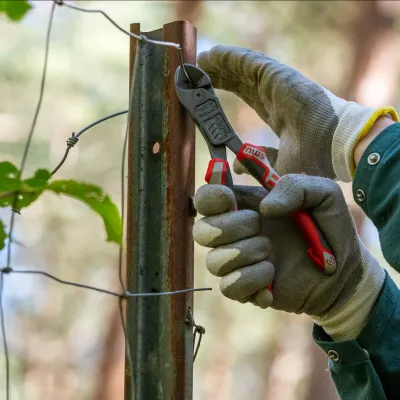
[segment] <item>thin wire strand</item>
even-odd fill
[[[96,125],[105,121],[112,118],[128,113],[129,110],[125,110],[118,112],[114,113],[102,118],[95,121],[81,129],[77,134],[73,134],[73,135],[67,142],[67,148],[65,152],[63,157],[59,163],[54,169],[51,173],[51,177],[52,176],[59,170],[66,160],[68,156],[69,152],[74,145],[76,143],[70,143],[71,139],[74,139],[75,142],[77,142],[78,138],[85,132]]]
[[[122,245],[124,236],[125,212],[125,163],[127,143],[128,136],[129,124],[127,124],[125,132],[125,136],[123,146],[121,166],[121,244],[119,248],[118,269],[118,275],[120,284],[124,292],[126,291],[126,288],[122,274],[122,269],[123,247]],[[132,83],[133,85],[133,78]]]
[[[9,357],[8,344],[7,340],[5,324],[4,309],[3,305],[4,275],[3,270],[0,273],[0,312],[1,326],[3,346],[4,353],[5,357],[6,375],[6,399],[9,400],[10,398],[10,378]]]
[[[137,42],[136,51],[133,67],[130,85],[130,93],[129,100],[130,102],[128,111],[129,111],[126,125],[125,136],[122,151],[120,183],[121,187],[121,244],[119,248],[118,271],[118,276],[121,287],[125,294],[127,292],[122,273],[123,246],[122,245],[124,236],[125,214],[125,161],[128,138],[130,117],[132,104],[131,100],[135,90],[136,74],[139,62],[140,42]],[[122,305],[122,299],[120,299],[119,306],[120,318],[125,340],[125,348],[126,360],[128,364],[128,371],[130,382],[131,390],[134,390],[134,385],[133,362],[130,347],[130,342],[127,333],[126,323],[124,315],[124,311]]]
[[[68,156],[69,152],[72,148],[71,146],[67,146],[63,157],[59,163],[54,169],[51,173],[51,177],[52,176],[59,170],[66,160]]]
[[[206,331],[204,327],[195,323],[194,317],[191,308],[189,308],[187,314],[185,321],[190,327],[194,328],[193,335],[193,348],[194,352],[193,359],[193,363],[195,362],[200,346],[202,338]],[[197,333],[199,333],[199,339],[196,347],[196,341]]]
[[[158,296],[173,295],[191,292],[204,291],[209,291],[213,289],[211,288],[188,288],[190,289],[185,289],[172,291],[162,292],[158,292],[136,293],[132,293],[128,291],[123,295],[126,297],[147,297]]]
[[[196,326],[194,333],[194,337],[193,340],[195,345],[196,337],[196,333],[199,332],[199,340],[198,340],[196,348],[194,352],[193,358],[193,362],[195,362],[197,356],[201,343],[204,332],[204,330],[199,330],[198,331]]]
[[[172,47],[178,50],[180,65],[184,72],[186,79],[193,84],[193,82],[186,69],[183,58],[182,50],[182,46],[177,43],[149,39],[144,35],[137,35],[124,29],[111,18],[107,13],[100,9],[89,9],[82,7],[78,6],[74,3],[62,0],[53,0],[54,4],[63,5],[67,7],[75,10],[84,12],[89,13],[99,13],[103,15],[109,22],[119,30],[127,35],[136,39],[139,41],[142,41],[166,47]]]
[[[109,119],[125,114],[127,114],[129,110],[123,110],[109,115],[93,122],[79,131],[79,132],[74,135],[76,137],[74,138],[79,138],[84,132],[96,125]]]
[[[120,174],[121,182],[121,240],[121,244],[119,248],[118,270],[118,274],[120,285],[124,292],[126,291],[126,288],[122,274],[122,269],[123,247],[122,245],[124,236],[125,212],[125,164],[127,143],[128,139],[129,124],[128,121],[125,132],[125,136],[123,145],[121,165],[121,176]],[[131,85],[135,84],[134,83],[134,78],[136,63],[136,57],[135,62],[132,79]]]
[[[21,177],[25,166],[28,153],[38,117],[41,107],[45,86],[50,42],[51,32],[55,8],[56,3],[53,3],[50,14],[46,36],[45,45],[45,54],[40,87],[39,96],[31,126],[25,146],[20,166],[19,176]],[[9,231],[7,245],[7,259],[6,264],[8,268],[11,264],[12,248],[12,236],[15,225],[15,214],[19,193],[17,193],[14,198],[12,210],[10,220],[9,227]]]
[[[129,368],[128,372],[130,381],[131,390],[133,391],[134,389],[134,384],[133,365],[133,361],[131,352],[129,339],[127,333],[126,324],[124,314],[123,305],[122,300],[123,302],[123,298],[119,298],[119,309],[121,321],[125,342],[125,352]]]
[[[112,24],[119,30],[124,33],[137,39],[137,40],[141,40],[140,36],[129,32],[116,23],[107,13],[100,9],[89,9],[82,7],[78,6],[75,4],[71,2],[65,1],[53,0],[55,4],[62,6],[65,6],[72,9],[88,13],[97,13],[101,14]]]
[[[51,33],[55,8],[55,4],[53,4],[51,10],[46,36],[45,53],[41,82],[39,96],[34,116],[31,127],[25,147],[20,167],[20,175],[22,175],[25,166],[28,153],[38,117],[41,107],[45,87],[48,61],[50,42]]]
[[[160,296],[182,294],[182,293],[200,291],[205,291],[212,290],[212,288],[193,288],[178,290],[170,292],[146,293],[132,293],[127,291],[122,293],[115,292],[110,290],[100,288],[89,285],[74,282],[62,279],[55,276],[45,271],[37,270],[10,269],[6,271],[2,270],[0,272],[2,275],[6,272],[14,273],[40,275],[44,276],[59,283],[71,286],[92,290],[97,292],[106,294],[121,298],[153,296]]]
[[[55,9],[55,3],[53,3],[50,13],[45,42],[45,54],[38,100],[28,136],[25,146],[20,166],[19,177],[21,177],[26,164],[27,157],[41,107],[45,86],[48,60],[52,25]],[[6,361],[5,359],[6,373],[6,399],[10,400],[10,378],[9,361],[8,346],[5,327],[3,304],[3,272],[1,272],[0,302],[1,324],[3,339],[3,345]],[[13,231],[15,226],[15,213],[19,211],[16,209],[19,193],[15,193],[10,219],[7,246],[6,268],[9,269],[11,264],[13,235]]]
[[[12,272],[14,273],[40,275],[44,276],[59,283],[67,285],[86,289],[114,296],[119,297],[123,296],[123,294],[118,293],[108,290],[88,285],[78,283],[61,279],[45,271],[37,270],[27,270],[13,269]]]

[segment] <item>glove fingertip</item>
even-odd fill
[[[211,184],[200,186],[200,188],[197,191],[194,198],[194,204],[196,209],[201,215],[206,216],[211,216],[221,214],[232,210],[236,203],[235,196],[231,189],[225,186],[221,185]]]
[[[273,295],[269,289],[268,288],[264,288],[264,289],[259,290],[254,300],[260,308],[265,309],[271,306],[273,302]]]
[[[276,195],[272,192],[266,196],[261,202],[259,207],[261,216],[271,218],[279,218],[288,216],[291,214],[291,210],[288,206],[287,201],[280,196]]]
[[[209,57],[209,51],[204,51],[200,53],[199,53],[197,57],[197,62],[198,66],[208,74],[215,73],[219,72],[218,71],[210,62]]]
[[[212,244],[215,240],[217,238],[223,234],[222,230],[217,227],[213,226],[206,222],[208,218],[203,218],[195,222],[193,229],[193,237],[196,242],[200,245],[206,247],[213,247]]]
[[[237,175],[248,174],[248,172],[247,170],[240,161],[236,158],[235,157],[233,164],[233,169],[234,171]]]

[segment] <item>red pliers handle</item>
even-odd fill
[[[208,75],[199,68],[193,65],[185,64],[186,72],[192,80],[189,82],[182,68],[178,67],[175,78],[176,89],[178,97],[183,105],[189,112],[206,141],[212,158],[209,164],[205,180],[210,183],[218,183],[233,187],[231,174],[226,157],[226,147],[235,153],[238,159],[251,175],[268,191],[272,190],[279,180],[279,176],[269,163],[267,156],[262,148],[248,143],[243,144],[229,122],[215,93]],[[292,216],[308,247],[308,255],[318,267],[327,274],[332,274],[336,269],[336,261],[334,255],[322,234],[309,214],[304,211],[298,211]]]

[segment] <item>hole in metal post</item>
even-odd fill
[[[153,154],[155,154],[159,153],[160,149],[160,144],[161,143],[157,142],[155,143],[154,144],[152,150]]]

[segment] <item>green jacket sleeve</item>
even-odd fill
[[[400,291],[387,274],[384,285],[366,326],[355,341],[335,342],[318,326],[314,325],[313,334],[314,340],[328,355],[331,374],[340,397],[344,400],[388,400],[400,399]],[[385,258],[391,266],[400,271],[400,122],[385,129],[368,147],[364,153],[357,168],[353,184],[354,198],[378,229],[382,250]]]
[[[400,248],[399,244],[400,238],[400,123],[397,123],[385,129],[368,147],[364,153],[357,168],[353,184],[353,192],[355,200],[378,229],[383,255],[390,265],[398,271],[400,271]]]

